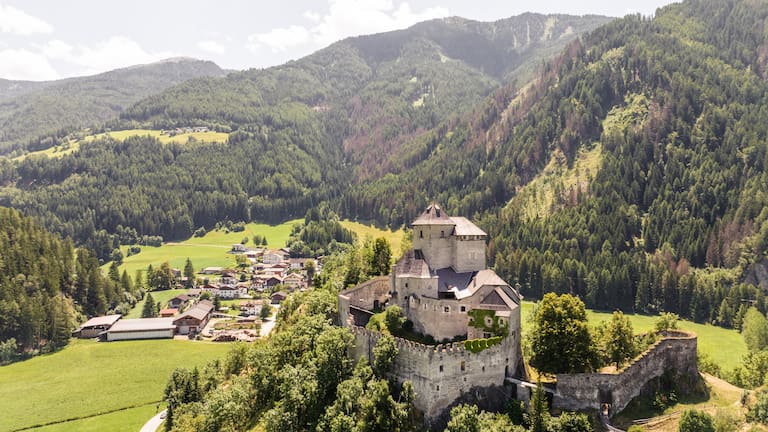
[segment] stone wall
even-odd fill
[[[476,353],[465,350],[463,342],[430,346],[395,337],[399,351],[392,374],[400,384],[406,380],[412,381],[416,397],[415,406],[424,413],[430,425],[445,415],[447,409],[460,400],[475,399],[485,399],[485,406],[493,407],[487,403],[496,403],[502,408],[512,393],[510,385],[504,388],[505,377],[515,374],[521,360],[518,349],[519,343],[516,337],[507,337],[499,344]],[[382,334],[355,326],[349,326],[355,337],[355,343],[351,353],[355,359],[365,358],[373,362],[373,349]]]
[[[611,404],[611,414],[619,413],[636,397],[649,382],[662,376],[668,370],[678,376],[682,382],[686,379],[693,381],[698,379],[697,358],[697,339],[694,334],[678,331],[664,333],[663,338],[621,370],[616,373],[562,374],[557,375],[557,391],[552,405],[557,408],[572,410],[599,409],[603,403]]]

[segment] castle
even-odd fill
[[[394,265],[390,276],[377,278],[340,293],[339,298],[340,322],[355,334],[354,357],[372,359],[372,349],[382,334],[363,328],[373,314],[388,305],[398,305],[407,319],[412,323],[414,332],[430,336],[443,344],[426,345],[403,339],[396,338],[399,350],[392,375],[400,382],[411,380],[416,394],[416,405],[430,421],[442,415],[453,405],[460,402],[473,402],[489,408],[503,407],[509,398],[516,396],[517,387],[504,385],[506,378],[524,375],[520,336],[520,294],[492,270],[486,268],[485,251],[487,234],[466,218],[448,216],[439,206],[432,204],[412,223],[413,247]]]

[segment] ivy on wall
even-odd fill
[[[467,312],[470,319],[468,325],[475,328],[480,329],[495,336],[505,337],[509,334],[508,324],[501,322],[500,318],[495,315],[495,311],[482,309],[474,309]]]

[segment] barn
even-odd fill
[[[90,319],[73,332],[73,336],[81,338],[94,338],[99,336],[103,332],[111,328],[121,317],[121,315],[117,314],[115,315],[111,315],[95,317]]]
[[[139,319],[127,319],[119,321],[110,328],[106,333],[106,341],[128,340],[173,338],[176,327],[173,322],[173,318],[143,318]]]

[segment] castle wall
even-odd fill
[[[456,401],[470,396],[479,389],[503,387],[505,376],[514,374],[521,359],[518,349],[518,339],[506,338],[499,344],[476,353],[465,350],[463,342],[431,346],[401,339],[395,337],[399,350],[395,363],[393,375],[400,384],[406,380],[412,381],[416,395],[415,406],[422,411],[431,423],[440,416]],[[373,361],[373,349],[382,334],[359,327],[349,327],[355,336],[355,342],[351,353],[355,359],[364,358]],[[502,393],[494,393],[505,402],[509,398]]]
[[[453,258],[452,233],[454,225],[423,225],[414,227],[414,232],[413,245],[414,249],[420,249],[432,269],[438,269],[450,267],[453,263]]]
[[[585,374],[557,374],[557,392],[555,396],[553,406],[558,408],[572,410],[599,409],[602,403],[611,403],[611,413],[621,412],[633,398],[637,397],[648,382],[663,375],[668,370],[672,370],[681,377],[694,379],[698,376],[697,361],[697,339],[695,335],[683,332],[668,332],[667,337],[659,341],[622,370],[614,374],[599,373]]]
[[[452,245],[453,262],[452,265],[455,271],[459,273],[482,270],[486,268],[485,251],[485,239],[465,240],[460,236],[454,238]]]

